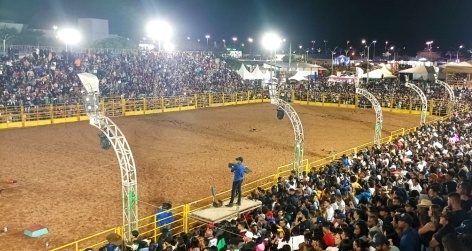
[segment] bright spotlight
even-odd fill
[[[269,33],[265,35],[264,36],[262,39],[262,43],[265,48],[269,50],[277,50],[280,45],[281,41],[280,37],[276,34],[272,33]]]
[[[150,22],[149,22],[146,29],[147,31],[148,37],[160,41],[165,41],[169,40],[172,35],[172,31],[171,27],[168,23],[161,21],[152,21]]]
[[[76,30],[72,29],[63,29],[58,31],[58,37],[67,44],[72,45],[79,43],[81,37],[80,33]]]

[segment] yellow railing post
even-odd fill
[[[212,104],[212,95],[210,92],[208,95],[208,103],[210,107]]]
[[[222,96],[222,101],[224,107],[225,101],[225,94],[223,91]]]
[[[23,104],[20,108],[20,116],[22,123],[22,127],[25,127],[25,122],[26,120],[24,111],[24,107]],[[7,119],[8,121],[8,118]]]
[[[125,116],[126,112],[126,101],[123,97],[121,100],[122,116]]]
[[[50,108],[49,110],[50,114],[49,118],[50,116],[50,120],[51,124],[54,124],[54,108],[53,104],[50,104]]]
[[[106,114],[105,105],[105,100],[102,99],[100,103],[101,109],[101,111],[105,114]]]
[[[413,104],[413,100],[411,96],[409,99],[409,112],[411,115]]]
[[[195,109],[198,109],[198,95],[196,94],[194,94],[194,103]]]
[[[188,233],[189,229],[189,222],[190,208],[190,204],[185,204],[183,208],[183,220],[184,222],[183,227],[183,231],[186,233]]]
[[[357,93],[355,95],[355,108],[358,108],[359,102],[359,97]]]
[[[393,97],[390,97],[390,110],[391,112],[394,107],[394,101]]]
[[[143,110],[144,114],[146,114],[147,108],[147,100],[145,97],[143,100]]]
[[[429,110],[431,117],[433,114],[434,101],[432,98],[429,102]]]
[[[80,105],[78,102],[76,105],[77,120],[78,121],[80,121],[80,114],[81,116],[80,111]]]
[[[157,224],[158,220],[157,215],[156,213],[154,216],[153,232],[153,234],[154,242],[157,243]]]
[[[165,112],[164,99],[163,95],[162,97],[161,95],[160,100],[161,108],[162,112]]]

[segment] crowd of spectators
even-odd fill
[[[123,54],[101,53],[57,53],[39,49],[36,53],[19,58],[5,58],[0,64],[0,105],[9,106],[34,106],[53,103],[80,103],[82,87],[76,73],[87,72],[96,74],[100,80],[101,97],[110,97],[139,98],[146,97],[189,95],[196,93],[211,92],[231,92],[254,89],[254,81],[243,81],[237,73],[226,66],[224,59],[218,61],[213,54],[198,52],[166,52],[144,51]]]
[[[369,250],[392,251],[466,251],[472,246],[472,112],[456,112],[451,119],[424,126],[413,132],[384,145],[368,147],[350,155],[346,155],[320,169],[313,169],[298,176],[294,172],[287,178],[280,177],[276,185],[267,190],[259,188],[252,192],[248,199],[262,201],[262,207],[243,214],[239,217],[228,221],[209,223],[194,232],[171,236],[166,229],[157,243],[151,244],[152,250],[165,251],[220,251],[224,250],[239,251],[293,251],[344,250],[365,251]]]
[[[81,101],[82,87],[76,73],[87,72],[95,74],[100,78],[101,97],[112,97],[135,98],[169,96],[182,96],[208,92],[229,92],[253,90],[259,87],[255,81],[241,79],[239,75],[227,65],[224,59],[218,59],[214,54],[199,52],[167,52],[141,51],[122,53],[92,52],[84,53],[75,53],[67,52],[57,53],[44,50],[38,50],[32,54],[21,57],[4,58],[0,63],[0,106],[36,106],[54,103],[64,104],[74,104]],[[317,80],[295,84],[285,84],[285,95],[291,95],[289,91],[294,90],[301,93],[295,95],[302,99],[311,94],[313,100],[321,99],[315,93],[327,93],[326,102],[338,102],[338,94],[355,94],[355,88],[352,83],[344,82],[333,83],[321,75]],[[418,96],[398,80],[375,80],[364,86],[383,102],[383,106],[390,106],[391,99],[396,100],[394,105],[398,108],[404,107],[407,99]],[[414,82],[423,89],[428,99],[446,99],[447,95],[444,88],[430,82]],[[457,96],[463,98],[469,98],[471,93],[466,89],[456,89]],[[342,101],[346,103],[352,103],[354,99],[350,98]]]

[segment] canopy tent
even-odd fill
[[[99,81],[96,75],[94,75],[90,73],[80,73],[78,74],[77,74],[79,78],[87,92],[88,93],[100,92],[99,91]]]
[[[468,61],[470,62],[462,62],[458,64],[455,64],[449,63],[441,67],[445,69],[443,70],[448,73],[464,73],[471,74],[472,72],[472,61]]]
[[[239,70],[237,72],[241,77],[241,78],[245,80],[248,79],[255,79],[255,77],[252,73],[247,70],[244,64],[241,64],[241,66]]]
[[[252,73],[255,79],[270,79],[270,71],[267,71],[264,73],[260,70],[259,65],[256,65],[256,66]]]
[[[332,75],[328,77],[328,82],[343,82],[354,83],[356,78],[355,76],[340,76]]]
[[[398,73],[407,74],[412,74],[413,76],[412,80],[426,80],[433,81],[435,80],[435,76],[433,76],[437,73],[434,67],[430,66],[426,66],[420,65],[422,66],[419,66],[404,70],[403,70]]]
[[[392,78],[396,78],[389,70],[384,67],[380,68],[382,69],[377,69],[370,72],[368,72],[369,78],[372,79]],[[367,73],[366,73],[362,75],[361,78],[367,78]]]
[[[309,75],[308,73],[303,71],[300,71],[298,72],[293,76],[288,79],[291,80],[304,81],[308,80],[307,76]]]

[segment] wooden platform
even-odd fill
[[[255,201],[243,198],[241,202],[241,206],[234,205],[233,207],[226,207],[229,201],[224,201],[223,206],[218,208],[212,207],[200,210],[195,211],[190,214],[190,218],[192,218],[204,222],[219,222],[225,220],[229,220],[238,217],[238,214],[244,213],[262,206],[261,201]]]

